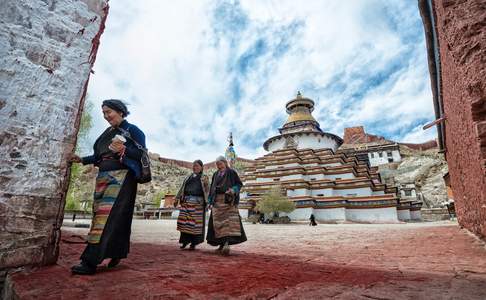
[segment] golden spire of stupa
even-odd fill
[[[297,92],[296,98],[288,102],[286,105],[287,112],[289,116],[284,126],[290,123],[301,121],[306,121],[317,122],[311,114],[314,108],[314,101],[308,98],[303,97],[300,91]]]

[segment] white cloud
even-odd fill
[[[264,153],[261,145],[265,139],[277,133],[280,125],[276,120],[286,120],[284,105],[300,89],[308,96],[318,100],[315,114],[323,129],[341,135],[344,127],[364,124],[372,134],[375,129],[390,136],[419,142],[433,134],[420,135],[416,123],[433,117],[423,35],[416,3],[412,1],[306,1],[305,5],[297,1],[242,1],[239,7],[237,1],[192,1],[171,1],[145,0],[142,5],[128,0],[112,1],[106,28],[89,88],[90,98],[98,107],[105,98],[120,98],[129,101],[132,114],[128,119],[145,131],[150,149],[166,157],[191,160],[199,157],[207,161],[224,152],[228,131],[234,131],[237,153],[244,157],[255,157]],[[91,135],[96,136],[106,124],[98,117]],[[380,74],[388,75],[371,87],[369,80]]]

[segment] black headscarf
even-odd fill
[[[127,108],[127,107],[121,100],[113,99],[103,100],[102,106],[106,106],[118,112],[122,113],[122,117],[125,117],[129,115],[130,113]]]
[[[195,164],[199,164],[203,170],[204,166],[202,161],[198,159],[199,160],[196,160],[192,163]]]

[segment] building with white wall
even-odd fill
[[[391,163],[399,163],[402,159],[400,154],[399,143],[391,143],[393,144],[376,145],[367,147],[367,152],[370,164],[372,167]]]
[[[366,155],[369,163],[371,167],[373,167],[393,163],[399,163],[402,161],[402,157],[400,153],[400,144],[393,142],[377,144],[371,144],[347,145],[340,148],[339,150],[348,154],[359,155]]]
[[[293,220],[308,220],[312,213],[319,222],[340,222],[344,221],[378,223],[391,223],[400,221],[398,208],[402,209],[396,188],[387,186],[383,183],[376,167],[371,167],[368,162],[351,155],[342,152],[336,153],[343,140],[336,135],[322,131],[312,115],[314,102],[298,93],[296,98],[288,102],[286,106],[289,117],[277,136],[271,137],[264,143],[264,147],[269,153],[255,160],[254,165],[247,168],[242,178],[244,182],[241,198],[240,213],[244,217],[254,213],[254,207],[264,194],[276,186],[280,187],[289,200],[295,202],[296,210],[287,215]],[[408,208],[408,219],[410,219],[410,208]]]

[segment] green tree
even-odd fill
[[[156,207],[159,208],[162,200],[165,196],[166,193],[162,191],[160,191],[154,195],[153,202]]]
[[[291,201],[289,201],[287,197],[282,194],[282,189],[280,186],[276,186],[262,196],[262,198],[256,205],[256,209],[261,212],[267,214],[272,214],[277,217],[280,212],[289,213],[295,210],[295,204]]]
[[[87,210],[91,210],[92,196],[92,188],[86,180],[83,180],[83,173],[89,168],[78,164],[72,164],[70,172],[70,181],[68,193],[67,193],[65,209],[68,210],[78,210],[82,209]],[[77,143],[75,152],[78,154],[83,151],[89,149],[89,142],[88,140],[89,132],[93,125],[93,116],[92,118],[93,103],[87,99],[85,103],[85,107],[81,116],[80,125],[77,138]]]
[[[76,152],[78,153],[82,151],[90,149],[89,138],[89,133],[93,125],[93,103],[87,98],[83,112],[81,116],[80,125],[77,138]]]

